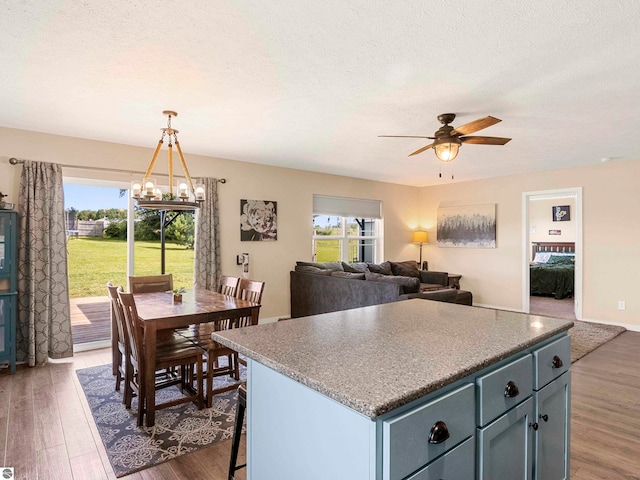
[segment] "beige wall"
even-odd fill
[[[188,141],[183,138],[186,159],[192,176],[203,176],[228,179],[219,189],[222,269],[228,275],[241,275],[241,267],[236,265],[236,255],[245,252],[250,253],[251,265],[250,277],[266,281],[261,318],[289,315],[289,274],[296,260],[311,260],[312,217],[312,193],[382,200],[384,216],[384,257],[394,259],[418,259],[417,246],[410,243],[412,229],[417,223],[417,204],[419,188],[411,187],[246,163],[188,154]],[[21,167],[9,165],[8,159],[12,157],[71,165],[114,168],[141,171],[145,171],[153,152],[152,148],[144,148],[1,128],[0,130],[0,191],[10,196],[4,201],[17,203]],[[278,201],[278,240],[274,242],[241,242],[239,230],[240,198]],[[131,175],[63,168],[65,176],[129,182],[133,179]],[[166,156],[153,172],[166,173]],[[150,147],[156,142],[150,138]]]
[[[262,317],[277,317],[289,313],[289,272],[297,259],[311,259],[311,222],[313,193],[383,200],[385,245],[384,259],[418,259],[418,247],[410,243],[412,228],[421,227],[429,230],[430,244],[424,246],[423,257],[428,260],[430,269],[462,274],[462,287],[473,291],[475,303],[516,310],[521,310],[523,265],[522,250],[522,193],[583,186],[583,246],[584,250],[583,297],[583,319],[616,323],[640,329],[640,303],[636,293],[640,259],[640,223],[637,216],[640,208],[637,180],[640,176],[640,161],[612,162],[590,166],[431,187],[416,188],[191,155],[186,151],[187,162],[193,176],[225,177],[229,181],[220,187],[223,272],[240,275],[240,267],[235,265],[235,255],[249,251],[252,262],[251,277],[267,281]],[[17,202],[20,168],[8,164],[8,157],[14,157],[73,165],[145,170],[152,153],[152,149],[0,128],[0,191],[10,196],[5,201]],[[438,248],[436,242],[435,227],[437,206],[486,204],[495,202],[497,218],[497,249]],[[239,242],[239,203],[242,198],[274,200],[278,202],[278,240],[274,242]],[[130,182],[131,178],[125,174],[109,174],[92,170],[65,169],[65,175]],[[617,300],[626,300],[626,311],[617,311]]]
[[[462,274],[461,287],[474,293],[474,303],[516,310],[521,310],[523,266],[528,259],[522,259],[523,226],[522,217],[522,193],[579,187],[583,187],[583,319],[620,324],[640,331],[640,302],[637,295],[637,281],[640,268],[640,222],[637,215],[640,210],[640,194],[637,186],[640,175],[640,160],[600,163],[590,166],[542,172],[477,181],[422,188],[420,192],[420,223],[428,227],[431,241],[424,249],[430,270],[442,270]],[[439,248],[436,243],[435,226],[438,206],[483,204],[495,202],[497,215],[497,249]],[[618,300],[626,300],[626,311],[617,310]]]

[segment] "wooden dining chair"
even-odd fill
[[[161,274],[163,275],[140,276],[129,276],[129,293],[141,293],[164,292],[173,290],[173,281],[172,274]]]
[[[236,297],[255,303],[261,303],[265,283],[258,281],[242,278],[239,282],[236,294]],[[231,351],[231,358],[228,359],[228,365],[234,370],[232,375],[236,380],[240,380],[238,363],[246,366],[246,361],[242,358],[234,350],[226,349]],[[252,325],[252,316],[235,319],[233,325],[223,323],[216,326],[218,330],[222,330],[230,328],[240,328]]]
[[[261,303],[265,284],[264,282],[241,278],[237,293],[237,297],[259,304]],[[253,325],[252,324],[252,317],[243,317],[239,319],[238,318],[234,328],[239,328]],[[236,367],[239,363],[246,367],[246,360],[242,357],[239,356],[237,352],[234,352],[234,357],[233,362]]]
[[[236,360],[235,351],[211,339],[212,332],[228,329],[232,327],[229,319],[222,319],[214,322],[197,324],[183,329],[177,329],[176,332],[191,340],[206,351],[206,379],[205,398],[207,407],[211,408],[214,393],[221,393],[237,387],[236,383],[220,389],[214,389],[214,377],[229,376],[239,382],[239,367],[233,362]],[[240,278],[221,275],[218,284],[217,292],[225,295],[236,296]],[[226,366],[220,366],[219,358],[227,357]]]
[[[188,402],[195,402],[199,409],[203,409],[203,350],[190,342],[185,342],[183,338],[175,341],[168,340],[156,346],[156,360],[154,370],[165,370],[180,366],[180,375],[177,379],[172,378],[160,384],[156,383],[156,388],[163,388],[172,385],[179,385],[182,392],[187,394],[179,398],[158,404],[155,403],[155,398],[147,398],[145,390],[145,382],[144,371],[141,367],[144,360],[144,352],[143,333],[138,316],[133,294],[123,292],[119,289],[118,296],[125,320],[126,336],[129,342],[130,361],[126,363],[125,404],[127,408],[131,408],[132,395],[136,391],[138,395],[138,426],[142,425],[145,412],[150,402],[154,402],[155,408],[160,409]],[[191,373],[194,365],[196,369],[196,380],[197,388],[193,390]]]
[[[218,282],[218,287],[217,292],[222,294],[231,296],[235,297],[240,280],[238,277],[234,277],[223,275],[221,275]]]
[[[214,381],[214,377],[228,376],[234,379],[236,382],[239,381],[239,368],[235,363],[236,355],[235,351],[213,340],[211,334],[215,331],[226,330],[229,325],[229,320],[221,320],[213,322],[192,325],[186,329],[182,329],[177,331],[186,338],[190,340],[204,350],[205,354],[205,374],[206,378],[204,395],[207,408],[212,407],[214,394],[222,393],[237,388],[237,383],[233,383],[221,388],[215,388]],[[227,364],[222,366],[218,359],[222,357],[227,357]]]
[[[242,278],[240,280],[237,292],[236,297],[255,303],[260,304],[262,300],[263,291],[264,291],[265,282],[258,281]],[[252,323],[252,317],[243,317],[236,322],[236,328],[250,326]]]
[[[119,391],[121,383],[125,377],[125,367],[127,356],[127,341],[125,335],[125,328],[122,308],[119,304],[118,291],[118,287],[114,286],[111,282],[107,282],[107,287],[110,300],[112,320],[116,325],[115,331],[118,337],[112,344],[113,351],[111,357],[115,359],[116,375],[115,391]],[[123,401],[124,404],[124,396]]]

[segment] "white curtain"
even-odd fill
[[[221,267],[218,201],[218,196],[217,192],[218,180],[213,178],[205,178],[200,181],[205,187],[206,199],[197,212],[196,227],[194,264],[194,286],[215,291],[220,273]]]
[[[20,228],[18,234],[18,322],[16,336],[17,361],[26,361],[29,366],[44,365],[48,358],[62,358],[73,356],[73,346],[70,316],[66,242],[62,169],[58,164],[25,161],[22,172],[18,207]]]

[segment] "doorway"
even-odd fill
[[[577,320],[582,320],[582,273],[583,269],[582,220],[582,186],[573,188],[530,192],[523,193],[523,201],[522,208],[523,214],[522,277],[522,310],[526,313],[532,313],[532,304],[530,274],[530,265],[533,260],[532,255],[532,242],[539,241],[549,243],[558,242],[573,243],[575,252],[574,273],[574,283],[572,300],[557,300],[555,304],[551,300],[533,298],[536,313],[553,316],[554,310],[557,316],[562,316],[572,310]],[[565,215],[553,217],[554,207],[568,206],[569,218]]]

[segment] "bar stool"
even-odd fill
[[[246,384],[242,384],[238,389],[238,401],[236,409],[236,416],[233,436],[232,441],[232,446],[229,469],[228,480],[235,480],[235,471],[240,469],[246,467],[246,463],[238,466],[236,466],[240,441],[246,406]]]

